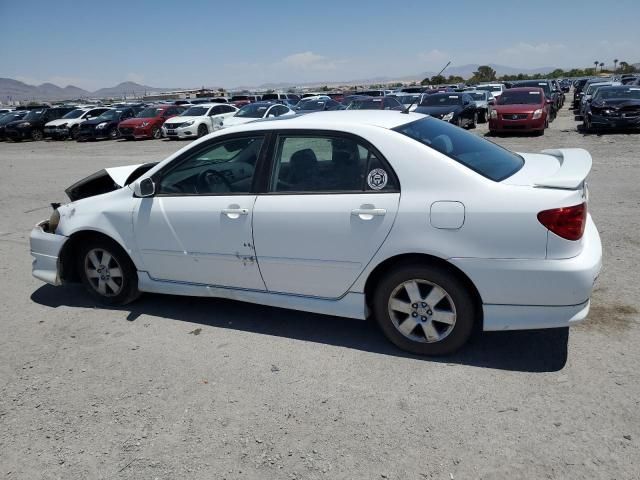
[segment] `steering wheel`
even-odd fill
[[[215,170],[211,169],[202,172],[198,175],[196,184],[198,193],[207,193],[216,192],[216,186],[220,184],[224,184],[227,190],[225,191],[231,191],[232,189],[231,185],[227,178],[221,173]]]

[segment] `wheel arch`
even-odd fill
[[[428,254],[420,253],[407,253],[396,255],[388,258],[377,265],[369,274],[364,286],[365,300],[369,308],[371,308],[371,300],[377,286],[386,273],[403,265],[414,265],[418,264],[427,265],[436,265],[446,269],[464,283],[471,293],[475,304],[479,321],[477,327],[481,330],[483,326],[483,319],[482,298],[477,288],[470,278],[461,270],[456,266],[449,262],[439,257]]]
[[[131,263],[137,269],[134,261],[129,252],[120,241],[100,231],[96,230],[85,229],[75,232],[69,236],[62,249],[59,255],[60,273],[61,280],[66,283],[74,283],[80,281],[79,273],[77,267],[78,249],[85,243],[92,240],[99,239],[106,240],[115,244],[124,252]]]

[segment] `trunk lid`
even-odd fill
[[[509,178],[505,179],[502,183],[510,185],[531,186],[539,188],[551,188],[567,190],[583,190],[585,180],[592,167],[592,158],[586,150],[577,148],[543,150],[540,154],[519,154],[524,158],[525,162],[522,168]]]

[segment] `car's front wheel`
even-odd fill
[[[197,132],[197,134],[198,138],[202,137],[208,134],[209,132],[207,126],[203,124],[202,124],[198,127]]]
[[[109,131],[108,135],[110,139],[117,139],[120,135],[120,133],[116,126]]]
[[[162,136],[162,132],[159,126],[154,126],[151,132],[153,140],[154,139],[160,139]]]
[[[123,249],[114,242],[101,239],[97,239],[86,243],[80,251],[78,268],[82,282],[92,297],[102,303],[110,305],[124,305],[133,301],[139,296],[137,273],[135,267]]]
[[[379,325],[389,340],[400,348],[409,352],[422,355],[442,355],[452,353],[464,345],[470,337],[477,315],[473,295],[464,284],[450,271],[439,266],[429,265],[405,265],[391,271],[377,286],[373,303],[374,314]]]
[[[38,129],[34,129],[31,134],[32,140],[37,141],[43,140],[44,136],[44,134],[42,130]]]

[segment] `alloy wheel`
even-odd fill
[[[34,141],[38,141],[43,139],[43,132],[40,130],[37,129],[32,132],[32,138]]]
[[[100,248],[94,248],[88,252],[85,257],[84,266],[85,274],[92,288],[102,296],[112,297],[117,295],[122,291],[124,280],[122,268],[117,260],[111,253],[104,249]]]
[[[412,341],[424,343],[434,343],[444,340],[454,329],[457,317],[455,305],[452,298],[445,289],[434,283],[421,279],[411,279],[400,284],[392,292],[388,301],[388,313],[396,329],[404,336]]]

